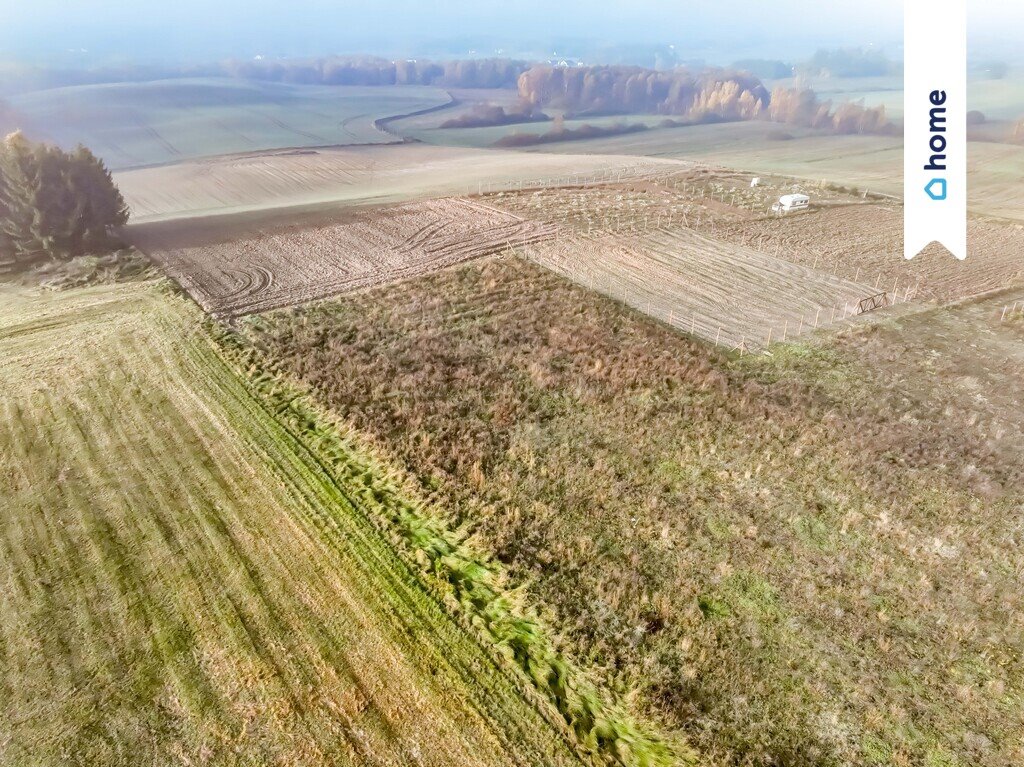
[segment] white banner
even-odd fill
[[[943,0],[936,2],[905,0],[904,33],[905,37],[904,112],[904,212],[905,258],[911,259],[930,243],[938,241],[960,260],[967,256],[966,225],[967,180],[966,173],[966,0]]]

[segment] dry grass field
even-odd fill
[[[782,126],[781,130],[792,135],[792,140],[773,140],[771,136],[780,132],[780,126],[768,123],[746,122],[653,130],[640,133],[581,142],[543,145],[538,151],[558,153],[568,151],[620,155],[637,155],[651,158],[699,161],[758,174],[779,174],[816,182],[820,180],[902,197],[902,139],[888,137],[823,135],[810,131]],[[1024,147],[984,142],[970,142],[968,150],[968,190],[970,211],[980,214],[1024,223],[1024,208],[1021,204],[1019,180],[1024,174]]]
[[[656,230],[688,236],[691,232],[718,243],[708,248],[707,262],[697,269],[714,269],[715,250],[742,249],[757,251],[757,258],[772,258],[798,265],[837,280],[861,284],[906,299],[951,301],[1014,285],[1024,280],[1024,228],[1017,224],[972,218],[968,226],[969,258],[961,263],[939,248],[930,248],[908,263],[902,257],[902,209],[897,201],[867,198],[858,190],[773,176],[762,177],[759,187],[750,188],[750,174],[713,168],[697,168],[615,184],[497,193],[484,197],[488,202],[522,216],[555,225],[565,235],[604,239],[607,234],[639,243]],[[791,191],[805,191],[813,197],[811,211],[779,217],[767,212],[772,201]],[[589,246],[582,246],[573,262],[587,262]]]
[[[944,250],[932,246],[907,263],[903,258],[903,221],[901,208],[894,206],[866,205],[827,208],[800,215],[781,217],[758,217],[721,226],[717,231],[721,239],[754,247],[769,253],[777,252],[787,260],[846,276],[865,275],[887,287],[898,283],[915,286],[917,298],[944,301],[957,300],[1024,281],[1024,227],[974,219],[968,223],[969,257],[961,263]]]
[[[236,238],[222,233],[215,222],[149,228],[145,233],[137,232],[133,240],[188,291],[205,310],[219,316],[234,316],[285,306],[407,278],[413,277],[505,249],[509,243],[526,244],[547,237],[552,229],[478,203],[450,198],[383,208],[350,212],[331,223],[292,223],[281,225],[255,225]]]
[[[1020,512],[1024,498],[1019,446],[1023,432],[1018,397],[1022,361],[1020,322],[999,322],[999,306],[1020,295],[938,309],[842,332],[836,340],[776,346],[774,356],[752,355],[738,361],[521,259],[498,257],[314,306],[245,318],[240,329],[265,358],[308,383],[316,394],[408,470],[455,525],[466,525],[550,613],[576,654],[646,714],[689,736],[708,765],[902,765],[1008,767],[1024,762],[1024,624]]]
[[[509,151],[461,149],[410,144],[393,146],[295,150],[230,156],[116,173],[115,178],[132,211],[133,221],[138,222],[304,206],[336,206],[342,204],[401,202],[417,199],[475,193],[485,185],[532,182],[573,174],[586,175],[623,168],[642,169],[678,168],[678,162],[629,157],[541,154],[527,154]]]
[[[880,292],[873,285],[854,282],[768,255],[745,246],[727,243],[684,229],[676,231],[664,229],[641,234],[584,236],[547,241],[518,251],[537,263],[580,284],[620,300],[653,317],[718,344],[748,350],[765,347],[773,340],[784,340],[858,315],[860,302]]]
[[[26,132],[68,147],[83,142],[116,169],[183,161],[202,157],[279,148],[380,143],[393,143],[397,138],[376,128],[375,119],[406,114],[445,104],[450,98],[442,89],[414,86],[303,86],[232,79],[207,78],[75,86],[32,92],[13,98]]]
[[[522,697],[522,687],[452,619],[366,517],[366,484],[343,486],[279,423],[216,353],[194,307],[148,284],[47,293],[3,288],[0,303],[0,379],[4,392],[0,425],[0,764],[14,765],[524,765],[577,765],[562,731]]]

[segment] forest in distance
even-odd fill
[[[838,78],[898,73],[900,65],[871,49],[820,50],[806,61],[794,64],[771,60],[741,60],[728,67],[704,66],[697,62],[658,69],[625,64],[585,65],[578,60],[539,62],[499,57],[440,60],[353,55],[294,58],[254,57],[250,59],[164,67],[140,65],[71,71],[25,68],[16,75],[6,74],[8,93],[13,80],[36,89],[106,82],[221,77],[298,85],[365,86],[415,85],[454,89],[503,89],[519,91],[516,105],[481,104],[470,113],[458,115],[441,127],[451,128],[497,126],[548,120],[545,109],[556,109],[566,119],[613,115],[653,114],[684,120],[687,124],[760,119],[843,134],[892,135],[900,131],[882,106],[866,106],[856,101],[832,103],[804,84],[815,77]],[[781,78],[789,84],[765,84]],[[0,96],[6,85],[0,80]]]

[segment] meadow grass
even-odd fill
[[[186,763],[238,765],[288,764],[579,765],[570,728],[532,684],[451,616],[435,586],[399,556],[372,521],[391,496],[377,496],[379,484],[360,461],[354,475],[338,451],[330,468],[304,446],[291,418],[279,421],[214,345],[192,304],[146,282],[51,292],[4,287],[0,315],[0,378],[4,391],[0,432],[0,761],[7,765]]]
[[[708,764],[1013,766],[1024,758],[1019,727],[1024,706],[1019,530],[1022,482],[1014,441],[1021,432],[1013,379],[1020,352],[1015,326],[994,327],[986,304],[944,310],[927,320],[905,319],[845,334],[835,341],[777,347],[773,357],[730,358],[625,307],[514,258],[500,258],[301,309],[248,318],[239,331],[275,373],[304,381],[316,401],[375,443],[381,457],[408,472],[450,529],[465,530],[475,551],[490,551],[547,624],[559,628],[572,661],[618,692],[635,714],[688,738]],[[988,383],[1006,393],[981,400],[962,394],[987,390]],[[965,380],[987,366],[994,377]],[[967,355],[964,334],[978,337]]]

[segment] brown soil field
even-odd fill
[[[999,320],[1001,307],[1022,293],[922,311],[776,347],[773,356],[730,357],[520,258],[490,258],[332,302],[245,318],[240,331],[269,359],[310,385],[314,394],[416,476],[435,504],[491,551],[539,604],[548,604],[569,648],[648,716],[682,730],[712,766],[867,767],[890,765],[1013,767],[1023,763],[1024,663],[1020,508],[1024,495],[1020,442],[1021,323]]]
[[[578,283],[611,296],[669,324],[731,348],[753,349],[860,314],[859,302],[881,291],[868,284],[857,283],[761,253],[751,248],[712,239],[688,229],[673,231],[665,229],[642,234],[585,236],[548,241],[522,250],[531,260]]]
[[[605,154],[648,156],[705,162],[724,167],[749,170],[751,174],[783,174],[816,183],[822,180],[894,195],[902,195],[903,139],[891,137],[823,135],[814,131],[785,128],[796,140],[774,141],[769,136],[781,126],[754,121],[656,130],[587,141],[585,151]],[[1019,188],[1020,179],[1024,173],[1024,147],[975,141],[968,146],[968,206],[972,212],[1024,223],[1024,208]],[[539,152],[564,152],[570,144],[553,144],[540,147]]]
[[[603,155],[547,154],[452,148],[407,144],[394,146],[303,149],[228,156],[118,172],[114,177],[131,209],[133,222],[256,211],[276,208],[330,206],[342,203],[380,203],[465,194],[512,184],[543,183],[558,177],[627,171],[638,172],[681,168],[680,161]]]
[[[478,203],[450,198],[370,210],[349,211],[341,220],[262,225],[244,223],[234,228],[232,218],[205,222],[175,222],[175,226],[151,226],[135,230],[134,242],[187,290],[205,310],[216,315],[230,317],[285,306],[419,275],[507,248],[510,243],[527,244],[551,235],[551,228]]]
[[[697,168],[669,175],[590,187],[504,192],[486,196],[494,204],[523,216],[557,225],[562,233],[628,232],[641,235],[654,229],[687,230],[839,277],[893,292],[894,286],[903,299],[909,293],[919,299],[949,301],[1007,287],[1024,278],[1024,229],[1020,225],[977,218],[970,219],[968,227],[969,257],[961,263],[939,247],[931,247],[909,262],[902,258],[902,208],[897,201],[867,199],[856,189],[804,183],[783,177],[762,177],[760,187],[750,188],[750,174],[706,168]],[[780,217],[765,214],[770,202],[789,191],[804,191],[812,196],[812,211]]]
[[[917,298],[943,301],[954,300],[1006,287],[1024,279],[1024,230],[1019,226],[973,219],[968,223],[968,258],[960,262],[939,246],[931,246],[909,262],[903,258],[903,229],[902,208],[895,206],[866,205],[829,208],[779,218],[765,217],[735,222],[719,227],[717,234],[722,239],[756,248],[796,263],[813,266],[848,277],[862,276],[889,286],[896,282],[918,286]]]

